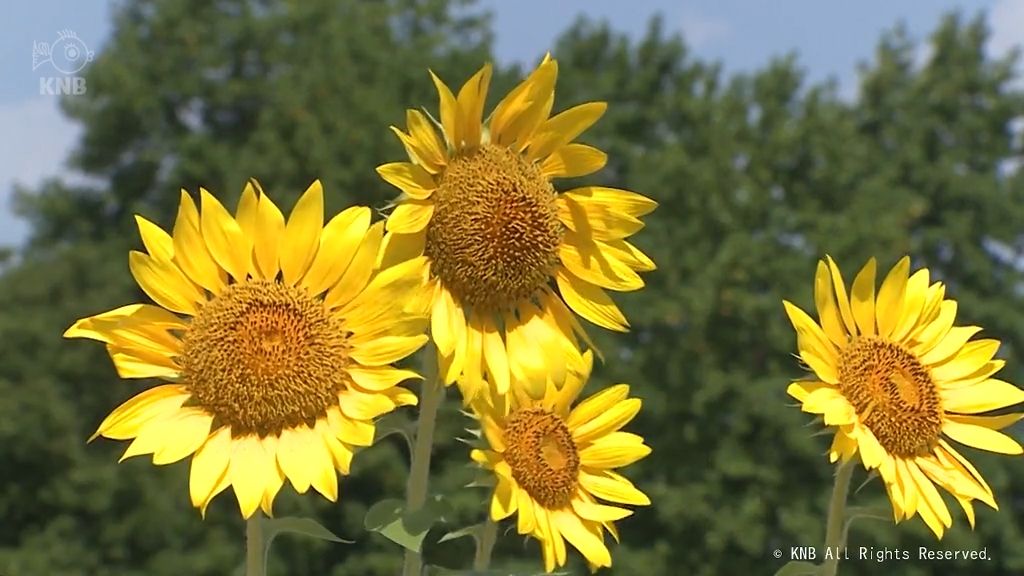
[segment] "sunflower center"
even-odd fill
[[[427,230],[425,252],[432,260],[432,271],[462,304],[490,311],[508,307],[532,295],[549,281],[558,259],[557,254],[563,231],[555,206],[556,192],[537,166],[507,148],[490,145],[484,145],[466,155],[454,158],[447,168],[436,191],[435,210]]]
[[[512,471],[513,478],[533,499],[548,509],[557,509],[568,505],[576,489],[580,463],[577,447],[565,422],[558,416],[539,408],[531,408],[517,411],[511,415],[506,424],[505,435],[506,450],[504,456]]]
[[[188,385],[192,395],[189,403],[204,409],[215,417],[215,422],[230,425],[234,437],[255,433],[263,437],[303,423],[311,425],[338,401],[337,393],[343,389],[347,378],[348,350],[344,328],[328,314],[321,303],[308,295],[306,290],[266,281],[231,285],[203,306],[184,335],[182,355],[178,360],[183,369],[182,381]]]
[[[863,337],[855,341],[843,351],[839,359],[839,385],[842,393],[850,401],[864,425],[868,427],[888,453],[901,457],[908,458],[929,453],[939,441],[942,423],[942,410],[938,391],[929,371],[915,355],[899,344],[874,337]]]

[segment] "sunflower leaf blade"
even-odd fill
[[[450,515],[451,505],[438,495],[428,499],[422,508],[412,512],[408,512],[403,501],[395,499],[387,499],[377,502],[368,510],[364,519],[364,526],[369,531],[376,532],[405,548],[417,552],[421,551],[423,541],[429,531],[434,524],[445,521],[446,516]]]

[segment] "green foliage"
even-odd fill
[[[591,181],[640,191],[661,203],[636,241],[659,265],[643,291],[616,296],[633,324],[626,336],[590,329],[607,355],[588,390],[624,381],[646,402],[630,430],[644,435],[655,452],[626,472],[654,501],[623,522],[612,574],[758,574],[781,568],[771,550],[821,545],[832,471],[823,455],[829,442],[784,393],[788,381],[802,376],[781,299],[810,309],[815,260],[828,252],[838,260],[848,280],[870,255],[887,267],[906,252],[944,281],[960,304],[959,323],[977,324],[1004,342],[1005,380],[1023,383],[1024,312],[1019,254],[1024,248],[1024,175],[1008,163],[1024,153],[1012,126],[1024,113],[1024,94],[1014,82],[1014,62],[986,57],[983,21],[951,16],[934,32],[927,63],[914,65],[918,47],[898,30],[883,37],[873,61],[864,65],[857,100],[842,102],[832,86],[808,86],[795,59],[778,60],[754,74],[726,78],[717,65],[698,61],[655,20],[645,37],[633,42],[604,25],[582,20],[567,30],[553,51],[561,66],[556,111],[590,99],[610,102],[607,116],[582,139],[609,152],[609,167]],[[379,207],[395,194],[372,170],[404,153],[386,127],[403,124],[405,107],[437,107],[427,68],[456,83],[489,58],[490,27],[472,6],[440,0],[261,1],[135,0],[117,9],[114,35],[88,72],[89,94],[65,100],[65,109],[85,130],[69,164],[89,177],[83,185],[57,179],[21,196],[21,209],[34,226],[31,244],[13,258],[0,257],[0,573],[7,575],[220,576],[231,573],[242,559],[243,526],[230,493],[215,499],[204,521],[189,505],[187,461],[158,468],[138,457],[116,465],[122,443],[85,441],[108,411],[152,382],[120,382],[99,344],[63,341],[60,334],[77,318],[143,299],[126,269],[126,251],[139,246],[132,213],[169,227],[181,188],[207,187],[232,206],[248,177],[256,177],[285,208],[317,177],[324,182],[329,214],[357,201]],[[408,446],[394,433],[379,443],[356,456],[337,505],[284,489],[274,507],[289,516],[313,517],[330,531],[357,540],[351,547],[299,537],[276,541],[268,574],[354,576],[394,575],[402,558],[393,542],[363,528],[369,506],[404,493]],[[863,518],[849,529],[850,547],[988,549],[991,562],[843,561],[840,574],[1014,574],[1024,572],[1018,493],[1024,492],[1018,460],[966,451],[996,492],[1000,512],[980,508],[974,532],[951,500],[955,527],[939,543],[917,518],[900,525]],[[455,441],[469,423],[453,398],[441,410],[430,490],[450,503],[446,525],[419,532],[427,563],[451,571],[466,570],[473,545],[468,537],[439,542],[448,531],[482,520],[488,490],[466,487],[475,477],[465,445]],[[512,532],[500,534],[495,565],[502,573],[537,573],[541,550]],[[888,510],[876,479],[851,495],[851,505]],[[497,67],[490,107],[519,72]],[[569,572],[586,571],[572,553]]]

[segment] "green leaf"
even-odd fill
[[[294,533],[309,536],[317,539],[346,544],[353,544],[354,542],[340,538],[332,532],[311,518],[292,517],[270,518],[260,517],[258,520],[262,526],[264,561],[264,566],[267,565],[271,543],[279,535],[283,533]]]
[[[374,445],[388,436],[397,434],[401,436],[406,443],[409,450],[409,454],[412,454],[414,448],[413,435],[413,430],[415,425],[404,412],[392,412],[380,418],[375,424],[375,430]]]
[[[820,566],[806,561],[790,561],[779,569],[774,576],[816,576],[819,572]]]
[[[368,510],[364,519],[364,525],[367,530],[377,532],[407,549],[420,552],[423,540],[432,526],[436,523],[444,520],[451,512],[451,505],[440,496],[434,496],[426,501],[422,508],[414,512],[406,512],[404,501],[393,499],[388,499],[377,502]]]
[[[286,533],[296,533],[319,539],[339,543],[351,544],[355,542],[341,538],[313,519],[300,517],[283,517],[279,518],[262,519],[264,539],[268,543],[279,534]]]
[[[446,534],[437,541],[441,543],[469,536],[474,537],[474,540],[479,540],[483,525],[481,524],[478,524],[469,526]]]

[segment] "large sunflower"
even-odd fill
[[[142,217],[136,217],[147,253],[131,251],[128,265],[141,288],[158,305],[134,304],[77,321],[64,335],[104,341],[121,378],[161,378],[172,382],[148,389],[116,408],[100,425],[95,435],[121,440],[133,439],[122,458],[153,453],[153,464],[168,464],[192,455],[190,489],[192,503],[204,512],[211,499],[231,485],[246,519],[260,506],[270,515],[273,500],[287,478],[300,494],[312,487],[333,502],[338,496],[337,471],[347,475],[355,447],[371,445],[375,434],[373,419],[401,405],[416,404],[416,395],[396,385],[418,375],[388,366],[424,345],[428,320],[398,307],[413,284],[425,281],[426,263],[417,259],[388,270],[374,270],[383,236],[382,222],[370,226],[371,211],[363,206],[346,209],[324,226],[322,188],[316,181],[298,201],[287,223],[276,206],[254,182],[245,188],[235,218],[207,191],[201,190],[202,213],[184,190],[172,236]]]
[[[1024,391],[992,376],[1005,364],[994,357],[1000,343],[992,339],[970,340],[981,328],[953,326],[958,304],[946,298],[942,282],[929,283],[929,271],[922,268],[909,277],[909,258],[902,258],[888,274],[875,295],[876,263],[870,259],[853,281],[849,298],[839,269],[830,258],[818,264],[815,280],[815,298],[820,324],[788,301],[783,304],[797,332],[800,356],[818,379],[791,383],[787,392],[801,402],[803,411],[822,415],[826,425],[836,428],[829,459],[846,461],[858,454],[866,469],[878,469],[892,504],[896,523],[919,514],[939,539],[953,520],[935,484],[950,492],[963,508],[973,528],[974,520],[973,499],[997,507],[992,491],[977,470],[949,442],[1004,454],[1020,454],[1023,450],[1016,440],[998,431],[1021,419],[1022,414],[978,415],[1024,402]]]
[[[491,76],[491,65],[484,66],[454,95],[440,79],[432,77],[440,96],[440,122],[431,122],[422,112],[408,110],[408,133],[393,127],[412,160],[379,166],[380,175],[403,192],[387,220],[388,244],[397,259],[425,254],[430,261],[431,281],[425,288],[432,299],[432,334],[438,348],[441,372],[448,385],[463,373],[472,381],[482,382],[484,375],[503,393],[513,380],[530,382],[533,394],[542,394],[549,373],[564,371],[568,349],[577,347],[576,336],[587,338],[570,310],[607,329],[625,331],[628,323],[605,290],[632,291],[645,285],[637,272],[654,270],[654,263],[625,239],[643,227],[639,218],[653,210],[657,203],[634,192],[598,186],[582,187],[560,192],[551,183],[556,179],[589,175],[605,166],[606,156],[601,150],[571,141],[598,120],[607,108],[604,102],[583,103],[550,118],[557,72],[557,63],[548,57],[499,103],[486,121],[481,122]]]
[[[491,500],[490,517],[497,522],[517,512],[517,530],[541,541],[546,571],[566,563],[566,540],[582,553],[592,568],[611,565],[610,554],[602,539],[605,528],[618,540],[614,522],[633,514],[627,509],[600,503],[599,499],[617,504],[648,505],[650,500],[628,480],[612,470],[630,464],[648,455],[651,451],[640,436],[619,430],[634,418],[641,406],[641,399],[629,398],[629,386],[624,384],[609,387],[572,407],[589,376],[592,365],[592,355],[588,350],[579,363],[580,371],[569,370],[561,390],[550,379],[541,398],[534,399],[521,387],[513,385],[511,394],[501,395],[486,386],[470,405],[481,426],[487,447],[471,451],[472,459],[495,474],[496,486]]]

